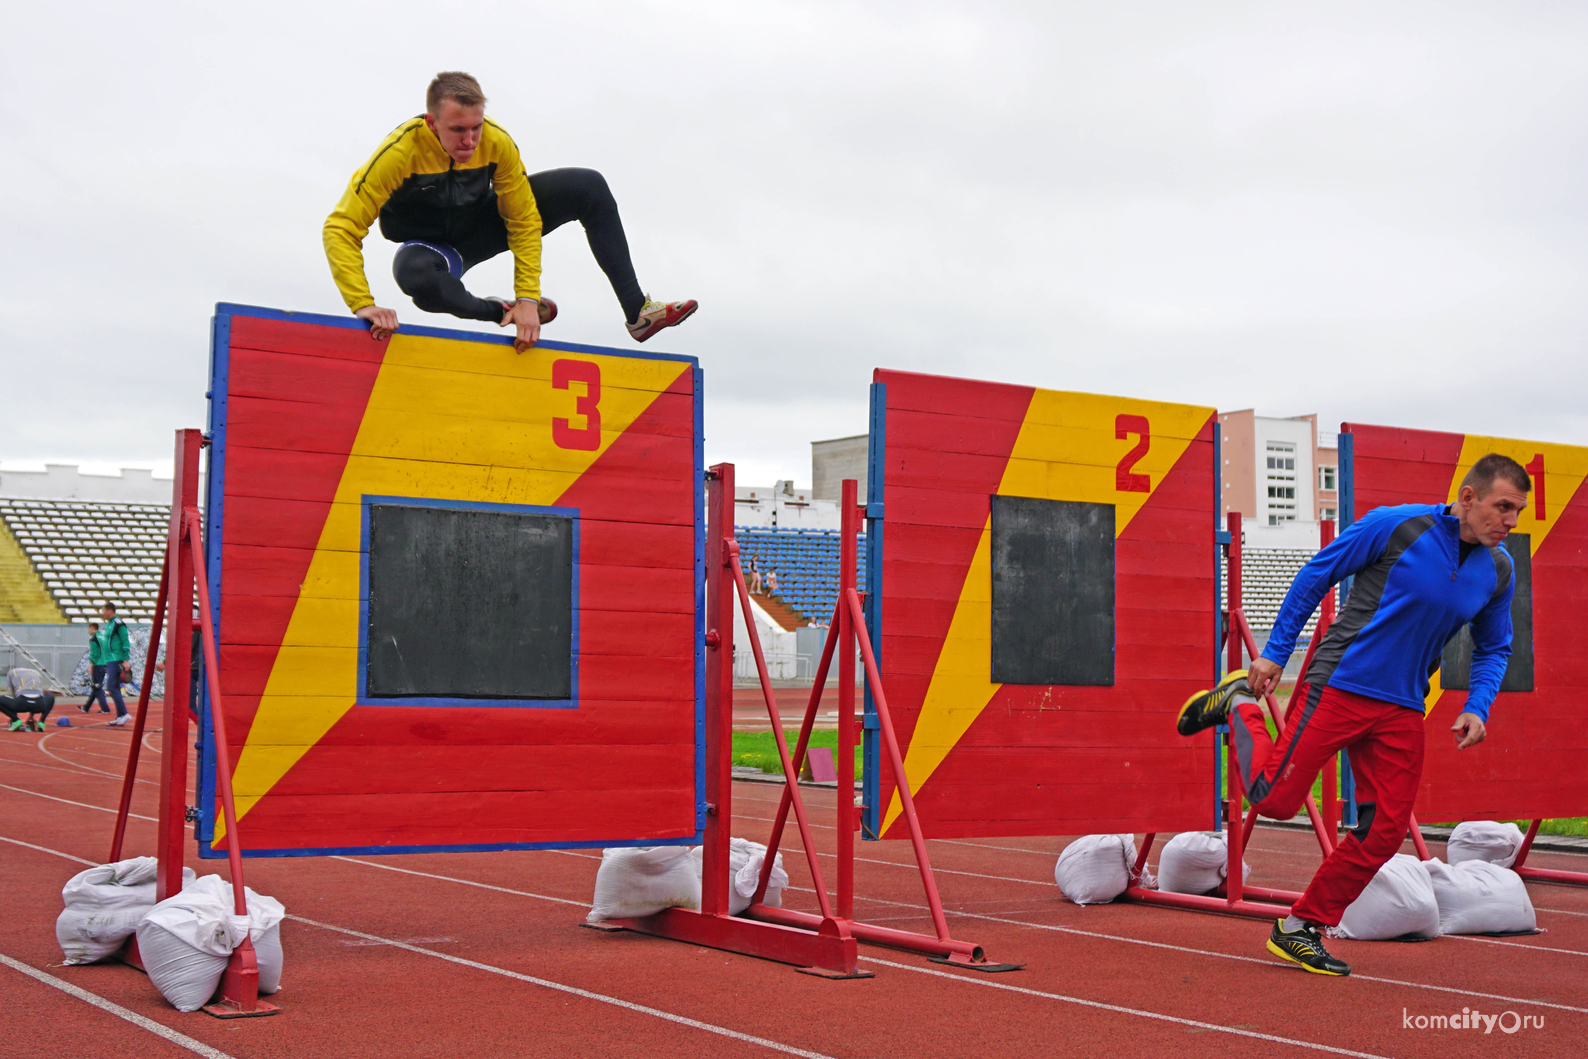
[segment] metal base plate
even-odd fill
[[[223,1019],[260,1017],[278,1014],[281,1010],[278,1006],[259,1000],[255,1009],[250,1011],[245,1011],[224,1003],[214,1003],[203,1006],[201,1010],[212,1016]]]
[[[798,967],[794,969],[799,973],[835,980],[872,978],[876,976],[874,972],[858,970],[851,972],[846,972],[814,967]]]
[[[929,962],[946,965],[962,969],[991,973],[1014,971],[1024,968],[1025,964],[994,963],[986,961],[977,962],[956,960],[950,957],[929,957]]]

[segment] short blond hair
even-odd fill
[[[428,113],[437,114],[444,99],[452,99],[464,107],[483,106],[487,101],[479,82],[471,75],[464,72],[452,71],[438,73],[427,88],[426,107]]]

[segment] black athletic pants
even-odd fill
[[[633,268],[617,205],[602,175],[592,169],[562,168],[528,176],[546,234],[575,219],[583,225],[592,253],[613,287],[629,323],[636,319],[645,300]],[[498,323],[503,319],[501,305],[469,294],[459,276],[453,275],[445,255],[426,246],[408,243],[398,250],[392,268],[399,287],[424,311]],[[495,213],[491,222],[453,245],[462,260],[462,272],[509,249],[505,222]]]
[[[44,693],[41,698],[35,699],[20,696],[14,697],[0,695],[0,711],[14,723],[19,720],[21,714],[36,714],[40,720],[49,715],[55,703],[55,695],[51,693]]]

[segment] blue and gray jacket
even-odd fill
[[[1315,687],[1331,687],[1422,711],[1446,642],[1470,621],[1474,645],[1466,710],[1485,720],[1506,671],[1512,640],[1511,606],[1515,579],[1513,562],[1504,547],[1474,547],[1462,562],[1458,521],[1443,504],[1378,507],[1356,521],[1301,569],[1288,592],[1262,656],[1283,667],[1304,625],[1329,588],[1346,577],[1356,577],[1341,614],[1318,647],[1305,679]]]

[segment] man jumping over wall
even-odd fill
[[[565,168],[527,175],[516,145],[502,127],[484,117],[485,97],[476,79],[462,72],[443,72],[428,85],[425,113],[398,126],[354,175],[324,226],[323,238],[333,277],[349,309],[370,324],[372,338],[383,341],[400,327],[395,311],[375,305],[364,270],[362,242],[378,217],[384,237],[402,244],[392,264],[397,284],[421,310],[516,326],[515,348],[521,353],[537,343],[541,326],[556,317],[556,305],[540,295],[541,235],[575,219],[583,225],[591,250],[620,300],[630,335],[642,343],[661,329],[679,324],[699,307],[695,300],[665,303],[648,300],[636,279],[615,200],[600,173],[587,169]],[[515,299],[476,297],[463,287],[462,276],[469,268],[506,250],[513,252]]]
[[[1356,784],[1358,823],[1321,866],[1288,918],[1275,922],[1267,949],[1320,975],[1348,975],[1351,968],[1325,951],[1319,928],[1333,926],[1405,840],[1423,766],[1425,697],[1447,641],[1470,621],[1474,646],[1467,701],[1452,727],[1460,751],[1484,741],[1490,705],[1500,688],[1511,650],[1514,566],[1502,543],[1527,503],[1532,481],[1519,463],[1491,453],[1473,465],[1452,505],[1405,505],[1373,509],[1302,567],[1287,594],[1266,647],[1248,671],[1233,671],[1213,689],[1193,695],[1180,710],[1177,727],[1183,736],[1228,722],[1248,800],[1267,818],[1290,819],[1299,811],[1324,763],[1341,749],[1347,750]],[[1278,742],[1269,735],[1258,699],[1275,688],[1305,623],[1331,586],[1352,575],[1356,579],[1341,613],[1316,650],[1298,707],[1291,710]]]

